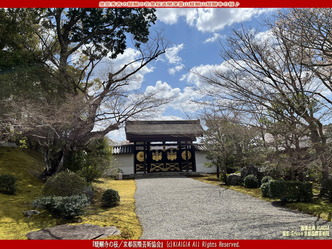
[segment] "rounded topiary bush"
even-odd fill
[[[269,190],[269,183],[267,182],[264,183],[263,182],[260,188],[262,193],[263,198],[264,197],[270,197]]]
[[[14,176],[10,175],[0,175],[0,192],[5,194],[14,195],[16,191],[16,178]]]
[[[254,175],[249,175],[245,177],[244,180],[244,186],[247,188],[258,188],[259,184],[258,178]]]
[[[270,176],[264,176],[261,181],[261,184],[267,183],[268,182],[274,179]]]
[[[240,175],[235,174],[231,174],[227,176],[227,184],[230,185],[242,185],[242,179]]]
[[[108,189],[103,193],[101,201],[103,207],[113,207],[118,205],[120,201],[120,197],[118,193],[118,191],[112,189]]]
[[[68,171],[64,171],[48,178],[44,186],[42,194],[45,196],[69,196],[82,194],[85,192],[87,184],[85,180],[83,178],[76,174],[72,172]]]

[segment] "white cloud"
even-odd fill
[[[174,109],[180,110],[186,113],[193,113],[201,109],[202,107],[201,105],[193,101],[198,100],[203,96],[200,92],[195,91],[193,87],[185,87],[183,90],[171,104]]]
[[[217,65],[202,65],[195,67],[190,70],[189,73],[185,74],[181,77],[181,80],[185,81],[188,83],[197,87],[200,87],[201,85],[201,81],[202,81],[200,76],[202,75],[205,76],[210,76],[212,72],[214,72],[216,69]]]
[[[119,128],[121,129],[111,131],[107,136],[113,141],[117,143],[122,143],[120,142],[126,141],[126,139],[125,128],[123,127]]]
[[[219,40],[221,37],[221,35],[217,33],[214,33],[213,36],[205,40],[204,43],[212,43]]]
[[[181,64],[175,67],[171,68],[168,70],[169,74],[173,75],[177,72],[181,71],[184,67],[184,64]]]
[[[181,63],[182,59],[178,54],[184,47],[184,44],[180,44],[166,49],[165,54],[166,59],[167,59],[170,64],[176,64]]]
[[[184,64],[182,62],[182,58],[177,54],[184,48],[184,44],[181,44],[177,45],[172,46],[174,47],[167,48],[165,52],[165,56],[169,64],[176,65],[168,70],[169,74],[173,75],[177,72],[182,70],[184,68]]]
[[[185,8],[158,8],[156,12],[158,19],[159,20],[167,24],[175,24],[178,20],[178,19],[183,16],[185,17],[189,17],[196,13],[195,9]]]
[[[211,79],[215,79],[215,72],[226,72],[232,70],[233,66],[231,65],[230,61],[226,61],[220,64],[210,65],[201,65],[193,68],[186,74],[181,77],[182,81],[183,81],[190,85],[193,90],[193,94],[192,95],[195,100],[199,100],[201,104],[196,104],[193,108],[193,110],[200,110],[204,103],[208,103],[215,98],[211,96],[217,96],[222,97],[226,93],[225,91],[221,92],[219,87],[211,84],[207,84],[204,79],[204,77]],[[190,104],[187,101],[186,105]],[[191,94],[190,91],[187,93]]]
[[[268,12],[275,11],[274,9],[267,9],[247,8],[243,9],[223,8],[208,8],[186,9],[177,9],[158,9],[156,13],[157,13],[158,20],[167,24],[175,24],[183,16],[186,20],[187,24],[194,27],[198,30],[202,32],[214,32],[219,31],[226,27],[235,23],[239,23],[247,21],[264,13]]]
[[[104,58],[101,63],[99,67],[97,75],[103,79],[101,80],[107,80],[108,74],[116,72],[121,69],[125,65],[138,59],[141,55],[139,51],[135,49],[131,48],[127,48],[123,54],[118,55],[116,59]],[[154,68],[148,65],[143,68],[137,73],[132,76],[128,79],[128,85],[122,89],[127,90],[135,90],[140,89],[141,85],[144,80],[145,74],[153,72]],[[132,64],[119,75],[118,77],[125,75],[132,71],[140,65],[139,61]]]
[[[170,99],[175,98],[180,94],[181,90],[178,88],[172,88],[168,83],[160,81],[157,81],[155,86],[148,86],[145,91],[145,93],[149,95],[154,94],[157,98],[166,99]]]
[[[193,100],[197,100],[204,96],[196,91],[195,91],[193,87],[186,87],[182,90],[179,88],[172,88],[167,82],[157,81],[155,86],[148,86],[145,91],[145,94],[149,95],[154,94],[158,98],[172,100],[168,104],[163,107],[163,111],[170,107],[174,109],[179,110],[185,112],[191,113],[195,112],[202,107],[198,104],[193,102]],[[161,115],[162,113],[161,108],[159,110]]]

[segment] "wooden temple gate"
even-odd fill
[[[195,164],[195,152],[194,148],[191,143],[181,142],[178,143],[174,142],[135,142],[134,147],[134,173],[141,172],[147,173],[154,172],[184,171],[196,171]]]
[[[195,150],[192,144],[196,137],[202,135],[202,129],[199,123],[199,120],[182,120],[180,121],[128,121],[126,124],[126,131],[127,139],[134,143],[134,173],[173,172],[191,171],[196,172],[195,157]]]

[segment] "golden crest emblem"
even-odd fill
[[[139,151],[136,155],[136,157],[137,161],[142,162],[144,162],[144,152],[143,151]]]
[[[162,152],[160,151],[161,152],[158,151],[154,151],[156,152],[152,152],[152,158],[154,161],[158,161],[162,160]]]
[[[177,159],[177,152],[172,151],[174,150],[169,150],[171,151],[167,152],[167,158],[168,160],[173,161]]]
[[[183,160],[188,160],[186,159],[190,160],[192,156],[191,152],[186,150],[184,151],[183,151],[181,155]],[[188,154],[188,159],[187,157]]]

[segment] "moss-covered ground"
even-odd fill
[[[87,209],[86,214],[81,217],[82,221],[78,223],[74,223],[58,218],[56,218],[44,211],[40,214],[27,219],[22,212],[32,209],[31,205],[32,201],[40,196],[43,187],[43,183],[38,177],[43,169],[43,161],[38,153],[28,150],[24,150],[17,148],[0,148],[0,174],[9,174],[13,175],[18,179],[17,186],[17,191],[15,195],[8,195],[0,193],[0,240],[25,239],[28,232],[66,223],[78,225],[79,224],[88,223],[103,226],[117,226],[121,231],[121,235],[115,236],[107,239],[138,239],[141,235],[141,227],[135,213],[135,205],[134,194],[136,189],[135,180],[114,180],[106,178],[100,179],[99,183],[95,183],[93,186],[96,191],[95,202]],[[100,199],[102,192],[110,187],[118,191],[121,199],[119,206],[108,209],[100,207]]]
[[[332,221],[332,204],[325,199],[317,197],[319,196],[314,195],[313,199],[311,203],[283,203],[276,199],[266,198],[262,197],[260,188],[249,189],[242,186],[227,186],[222,182],[213,174],[209,175],[198,177],[192,177],[193,179],[225,188],[231,189],[260,199],[278,204],[290,209],[299,211],[300,212],[312,215],[327,221]],[[313,191],[316,194],[319,192],[315,187]]]

